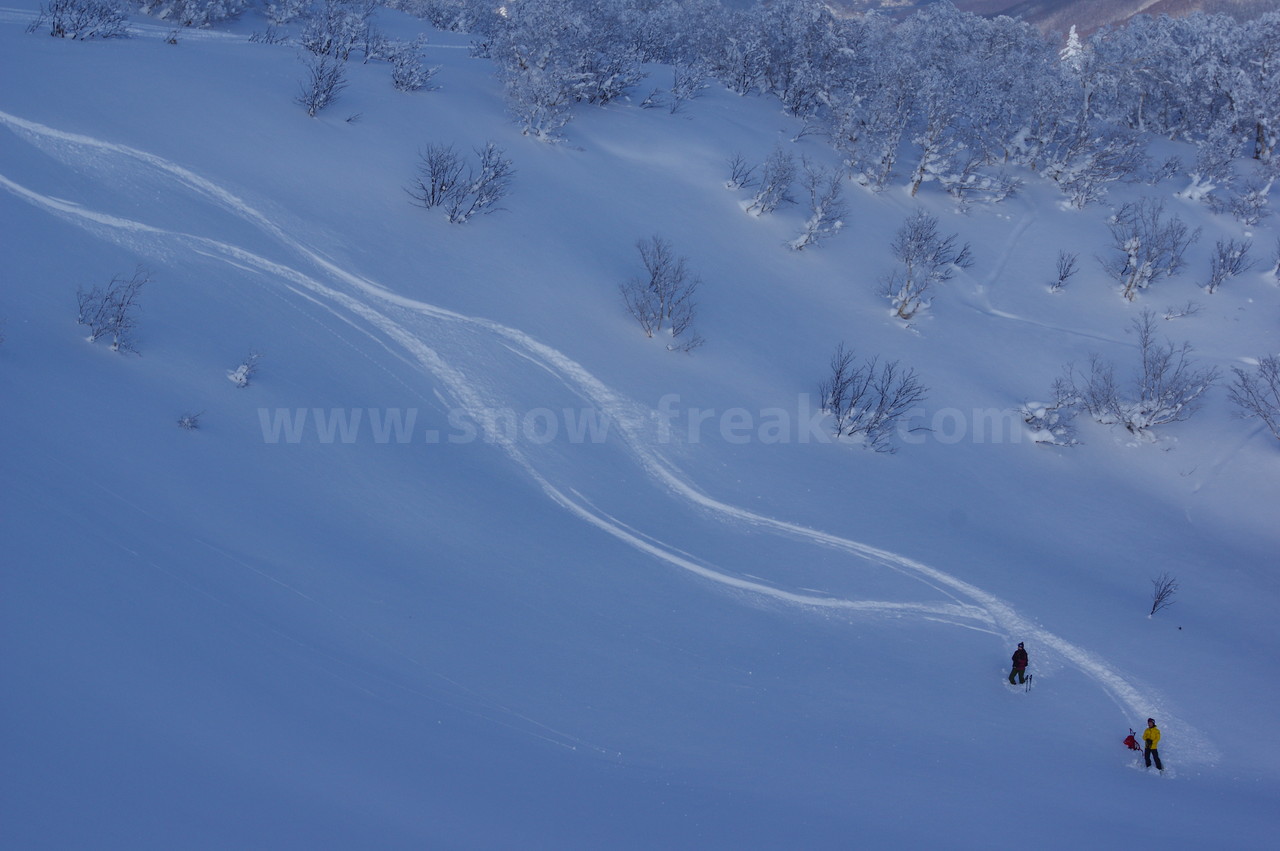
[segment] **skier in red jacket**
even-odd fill
[[[1026,679],[1026,669],[1029,663],[1029,658],[1022,642],[1019,642],[1017,647],[1012,656],[1013,667],[1008,678],[1011,685],[1014,685],[1018,683],[1025,683]],[[1015,683],[1015,674],[1019,680]]]

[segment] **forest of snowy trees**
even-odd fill
[[[475,54],[495,62],[514,119],[526,134],[554,141],[580,104],[605,104],[634,92],[655,62],[675,68],[671,85],[644,98],[650,107],[665,97],[673,111],[712,78],[740,95],[771,94],[813,134],[826,138],[843,157],[849,175],[874,191],[899,182],[914,192],[932,180],[961,204],[1000,200],[1018,191],[1011,169],[1038,174],[1057,185],[1073,206],[1098,202],[1114,181],[1185,179],[1184,194],[1252,225],[1266,214],[1266,196],[1277,169],[1275,153],[1280,126],[1280,11],[1248,20],[1198,13],[1179,18],[1141,16],[1083,39],[1074,32],[1045,35],[1031,25],[1008,17],[983,18],[944,2],[924,7],[899,20],[876,14],[840,17],[820,0],[773,0],[744,8],[712,0],[519,0],[498,5],[489,0],[385,0],[387,5],[421,17],[437,27],[472,34]],[[269,21],[302,25],[302,43],[312,54],[341,64],[355,51],[394,64],[399,87],[413,90],[430,82],[416,47],[382,40],[368,22],[378,0],[273,0],[265,7]],[[123,32],[119,0],[54,0],[45,8],[53,35],[94,37],[94,18],[106,16],[115,35]],[[142,10],[180,26],[205,25],[243,12],[247,0],[146,0]],[[1194,161],[1149,161],[1147,142],[1158,135],[1196,145]],[[312,114],[328,100],[305,97],[314,85],[304,84],[304,97]],[[340,87],[340,67],[329,72]]]
[[[527,133],[554,139],[577,105],[609,103],[644,80],[646,63],[668,63],[684,74],[711,77],[739,94],[769,94],[844,155],[850,174],[873,190],[903,182],[913,191],[932,180],[963,203],[1004,198],[1018,187],[1006,169],[1017,166],[1052,180],[1077,207],[1099,200],[1114,180],[1186,178],[1188,194],[1248,222],[1262,215],[1280,128],[1280,12],[1242,23],[1227,16],[1141,17],[1083,40],[1073,32],[1046,36],[1030,25],[1005,17],[985,19],[940,2],[897,22],[881,15],[838,18],[819,0],[780,0],[744,9],[727,8],[714,0],[518,0],[497,10],[486,0],[393,0],[393,4],[445,28],[473,33],[476,53],[494,60],[504,81],[513,116]],[[1150,162],[1146,142],[1155,135],[1196,144],[1194,162]],[[1240,159],[1255,159],[1262,167],[1239,170]]]

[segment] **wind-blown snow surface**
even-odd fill
[[[1234,419],[1220,387],[1199,416],[1146,442],[1097,426],[1070,450],[1032,444],[1013,417],[982,417],[1044,394],[1066,361],[1133,358],[1132,316],[1196,300],[1204,310],[1161,328],[1222,370],[1277,350],[1280,291],[1262,266],[1209,296],[1200,289],[1213,240],[1244,232],[1170,196],[1179,186],[1142,187],[1206,230],[1187,273],[1125,304],[1091,259],[1106,248],[1105,210],[1065,211],[1034,181],[1020,200],[958,217],[943,197],[853,193],[848,228],[822,247],[789,252],[802,210],[752,219],[722,184],[731,154],[762,160],[777,141],[818,159],[831,156],[768,101],[712,90],[679,115],[625,104],[580,112],[559,146],[522,139],[505,117],[497,85],[460,36],[431,33],[439,90],[409,95],[392,90],[385,65],[353,65],[344,98],[313,120],[291,101],[303,71],[292,47],[248,43],[258,18],[164,44],[165,25],[140,18],[129,41],[74,43],[23,33],[34,4],[0,11],[0,322],[4,705],[0,843],[7,847],[965,847],[1256,846],[1274,831],[1280,748],[1269,729],[1280,684],[1275,629],[1280,447],[1258,424]],[[916,367],[931,393],[911,443],[891,457],[821,440],[810,396],[837,341]],[[903,329],[875,292],[893,229],[919,202],[974,245],[976,265],[939,292],[925,319]],[[639,272],[636,239],[662,234],[702,278],[699,327],[709,343],[688,357],[644,338],[622,308],[616,285]],[[407,203],[418,150],[439,141],[468,150],[493,139],[518,169],[506,210],[459,227]],[[137,358],[88,344],[74,320],[75,292],[141,265],[155,273],[143,295]],[[1165,777],[1143,774],[1119,741],[1152,714],[1164,729]],[[1016,641],[1028,643],[1036,685],[1030,695],[1002,683]],[[1045,288],[1059,248],[1080,252],[1085,270],[1056,296]],[[1167,570],[1182,583],[1176,606],[1149,619],[1150,579]],[[254,348],[266,356],[248,389],[225,378]],[[411,35],[419,22],[387,14],[384,26]],[[186,412],[203,412],[197,432],[175,427]],[[1259,255],[1276,230],[1253,230]]]

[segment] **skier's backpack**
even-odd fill
[[[1129,749],[1137,751],[1141,749],[1138,744],[1136,738],[1136,734],[1134,730],[1130,729],[1129,735],[1122,741]]]

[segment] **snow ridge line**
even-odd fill
[[[1150,695],[1144,695],[1101,658],[1029,622],[1004,601],[944,572],[896,553],[740,508],[705,495],[654,450],[644,435],[642,408],[611,389],[566,355],[515,329],[490,320],[468,316],[392,293],[381,285],[338,266],[297,241],[241,199],[211,181],[155,155],[77,134],[62,132],[0,111],[0,121],[30,137],[43,137],[122,154],[170,174],[200,194],[254,224],[337,279],[375,298],[420,315],[483,328],[510,341],[620,424],[629,449],[650,476],[680,498],[727,521],[747,524],[810,543],[849,552],[873,563],[912,575],[936,588],[943,586],[973,601],[977,606],[929,607],[902,609],[917,614],[978,619],[1051,649],[1101,685],[1130,718],[1159,713],[1201,761],[1216,761],[1219,751],[1189,724],[1179,721]],[[420,364],[443,381],[467,410],[482,411],[487,407],[471,381],[415,335],[367,303],[326,286],[301,272],[217,240],[163,231],[144,224],[97,213],[25,189],[0,175],[0,184],[29,201],[70,217],[78,217],[99,225],[158,236],[167,235],[197,242],[264,272],[278,276],[328,298],[369,322],[412,354]],[[643,539],[568,497],[537,471],[529,458],[506,436],[498,435],[496,441],[557,504],[632,546],[679,567],[734,588],[805,606],[829,606],[887,612],[902,604],[851,601],[797,594],[721,573]]]

